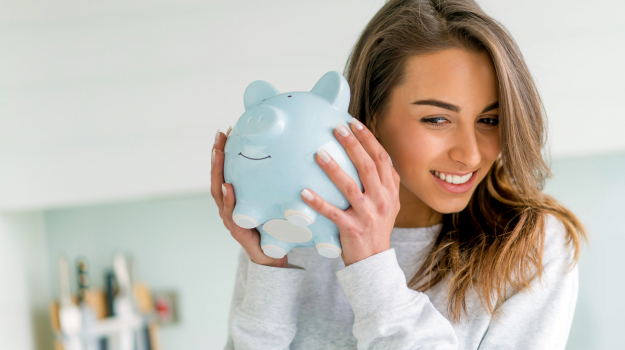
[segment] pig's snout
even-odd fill
[[[273,107],[267,106],[258,106],[249,110],[243,114],[238,122],[238,135],[242,138],[251,141],[257,141],[266,140],[280,134],[285,129],[285,118],[283,113],[279,110]]]

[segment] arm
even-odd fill
[[[572,321],[578,293],[578,268],[577,263],[569,272],[569,265],[573,260],[573,249],[565,244],[565,236],[566,232],[562,223],[553,217],[549,216],[547,226],[543,263],[544,273],[540,281],[536,277],[531,283],[531,292],[524,290],[511,296],[500,307],[502,314],[492,320],[488,330],[478,348],[483,350],[492,349],[547,349],[552,350],[565,349]]]
[[[433,306],[426,295],[408,288],[402,271],[397,263],[394,247],[337,271],[337,276],[354,311],[355,317],[353,332],[358,342],[358,349],[392,348],[397,349],[456,349],[460,346],[451,324]],[[497,311],[504,312],[494,316],[479,346],[480,350],[511,349],[564,349],[572,321],[578,290],[578,265],[567,273],[574,252],[565,243],[566,232],[563,225],[556,218],[548,217],[543,263],[544,273],[541,282],[535,277],[532,281],[532,293],[525,290],[508,297]]]
[[[242,247],[239,254],[235,286],[232,298],[228,323],[228,338],[224,350],[243,349],[288,349],[296,333],[296,300],[298,292],[307,271],[301,267],[291,264],[286,268],[273,267],[256,264],[250,258]]]
[[[391,248],[350,265],[336,272],[338,278],[354,311],[355,317],[353,333],[357,340],[357,349],[364,349],[458,349],[458,342],[455,332],[450,322],[436,310],[426,294],[407,288],[405,276],[396,259],[395,249]]]

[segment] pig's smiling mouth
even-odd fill
[[[272,157],[268,156],[263,158],[251,158],[244,155],[241,152],[238,154],[248,159],[255,160],[260,160],[270,158]]]

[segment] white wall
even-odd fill
[[[226,130],[244,110],[242,101],[245,87],[254,80],[266,79],[282,90],[311,89],[321,75],[330,70],[342,70],[348,52],[362,28],[379,7],[380,1],[355,0],[339,2],[329,0],[310,2],[278,1],[214,1],[210,3],[166,1],[159,4],[122,5],[118,2],[95,11],[88,9],[92,4],[73,1],[59,2],[48,16],[40,7],[50,5],[13,6],[14,17],[4,13],[0,28],[0,111],[3,126],[0,130],[0,163],[12,172],[0,172],[0,208],[16,209],[76,204],[202,191],[206,193],[209,186],[210,151],[217,128]]]
[[[0,349],[17,349],[21,350],[52,349],[52,332],[49,320],[48,306],[50,291],[46,241],[43,216],[40,212],[0,214]]]
[[[257,1],[127,0],[96,3],[72,0],[50,2],[14,1],[0,3],[0,164],[11,171],[0,171],[0,210],[32,209],[197,192],[208,193],[210,150],[216,129],[226,130],[243,113],[242,94],[248,83],[260,78],[271,82],[281,91],[310,90],[320,75],[330,70],[343,71],[347,56],[364,26],[383,4],[383,0]],[[625,3],[619,0],[583,1],[513,1],[489,0],[480,2],[485,10],[508,27],[521,48],[541,90],[550,119],[552,150],[556,156],[569,156],[625,150],[625,138],[620,136],[625,126],[625,92],[624,47],[617,44],[625,41],[625,21],[621,19]]]

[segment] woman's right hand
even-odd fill
[[[232,127],[230,127],[226,135],[218,131],[216,135],[211,158],[211,194],[215,201],[219,210],[219,214],[223,221],[224,225],[230,232],[232,236],[245,250],[252,261],[258,264],[275,267],[281,267],[288,268],[288,256],[286,255],[280,259],[272,258],[264,254],[260,246],[260,235],[257,229],[246,229],[239,226],[234,222],[232,218],[235,205],[235,197],[234,190],[231,184],[224,183],[223,167],[225,155],[223,151],[225,146],[226,141]]]

